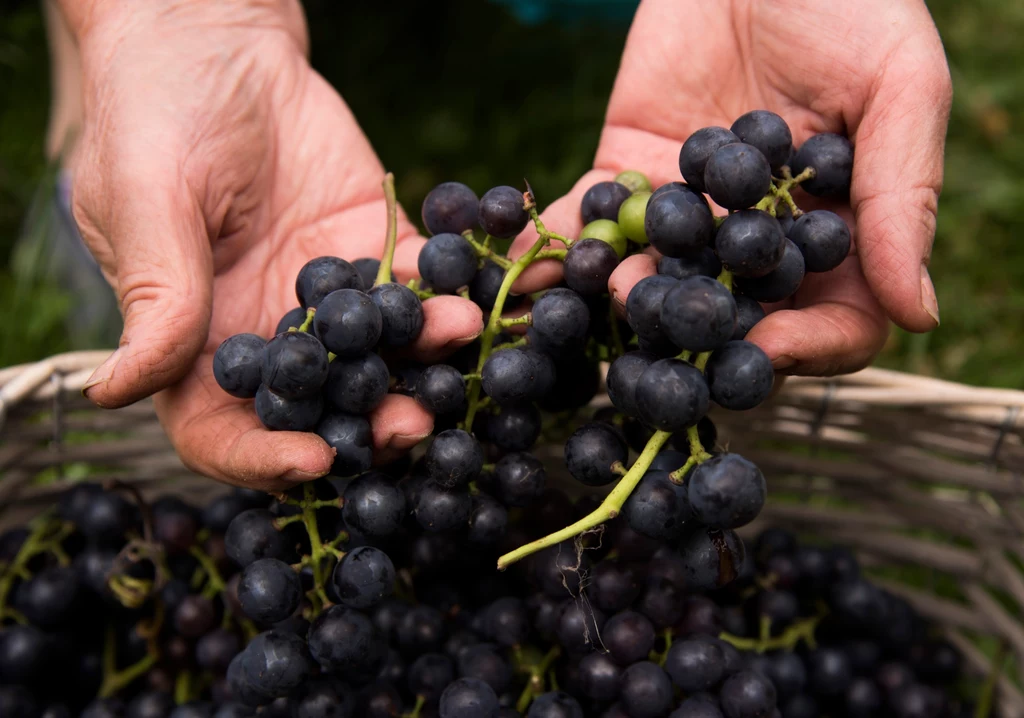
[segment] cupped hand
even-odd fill
[[[843,206],[813,202],[801,192],[796,201],[805,207],[822,206],[841,212],[854,230],[854,251],[840,267],[826,274],[808,274],[797,295],[778,305],[747,336],[766,351],[778,371],[803,374],[833,374],[856,370],[870,363],[886,341],[889,319],[911,332],[929,331],[939,324],[938,306],[927,266],[934,237],[938,196],[942,184],[944,143],[951,101],[951,81],[941,42],[924,3],[919,0],[865,0],[853,3],[822,3],[811,0],[643,0],[631,28],[592,171],[544,214],[549,228],[573,236],[580,229],[579,204],[585,190],[627,168],[646,172],[655,186],[681,178],[677,162],[680,145],[694,131],[710,124],[728,128],[739,115],[754,109],[774,110],[790,124],[797,147],[813,133],[844,132],[854,143],[855,155],[850,201]],[[656,271],[651,256],[639,255],[624,260],[611,279],[610,292],[621,310],[633,284]],[[558,263],[545,262],[525,272],[516,289],[532,292],[559,279]],[[536,235],[518,239],[512,254],[522,253]]]
[[[84,237],[116,292],[126,322],[119,348],[88,382],[87,396],[102,407],[118,407],[155,393],[158,415],[185,463],[199,472],[235,484],[276,490],[329,472],[334,452],[316,434],[265,431],[248,401],[231,398],[218,387],[212,375],[212,355],[224,338],[244,331],[270,337],[282,315],[298,304],[293,287],[297,271],[315,256],[381,257],[387,219],[382,187],[383,169],[344,101],[307,63],[305,24],[297,2],[154,3],[109,3],[78,21],[85,83],[85,124],[73,161],[73,211]],[[483,329],[480,310],[459,297],[440,297],[424,302],[425,326],[412,351],[425,359],[470,342]],[[411,447],[432,430],[432,417],[410,398],[391,394],[371,417],[378,459]],[[400,214],[394,273],[403,281],[414,276],[421,239],[406,218]]]

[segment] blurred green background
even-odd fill
[[[480,191],[497,184],[516,184],[528,176],[542,202],[558,197],[589,167],[632,10],[630,0],[504,0],[487,4],[474,0],[410,4],[398,15],[390,5],[308,0],[314,65],[337,87],[353,109],[387,167],[397,173],[400,200],[414,209],[434,183],[457,178]],[[942,327],[928,336],[895,332],[878,364],[980,385],[1024,386],[1024,247],[1024,134],[1020,133],[1024,112],[1024,2],[935,0],[928,3],[942,34],[953,73],[955,97],[947,151],[946,183],[941,202],[932,269],[942,310]],[[7,1],[0,22],[0,323],[0,367],[91,344],[110,345],[110,337],[71,337],[65,317],[75,303],[68,283],[47,276],[47,252],[30,251],[40,244],[17,238],[46,234],[53,173],[44,161],[49,72],[44,24],[37,0]]]

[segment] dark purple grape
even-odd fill
[[[421,218],[428,232],[432,234],[452,233],[459,234],[476,226],[479,209],[479,201],[473,190],[464,184],[457,182],[443,182],[432,189],[424,199],[421,209]]]
[[[644,228],[650,244],[662,254],[671,257],[697,256],[710,242],[714,233],[714,222],[712,213],[702,195],[684,186],[677,190],[666,192],[659,196],[656,192],[648,202],[645,217]]]
[[[763,508],[766,496],[766,484],[762,473],[753,463],[733,452],[718,455],[699,464],[690,475],[687,482],[688,494],[693,517],[699,522],[712,528],[731,529],[745,525],[754,519]]]
[[[626,186],[614,181],[604,181],[596,184],[587,190],[581,201],[581,216],[584,226],[598,219],[617,220],[619,209],[622,204],[632,193]]]
[[[845,694],[854,678],[851,666],[847,657],[841,649],[829,647],[823,647],[811,653],[808,658],[808,680],[807,684],[810,692],[820,698],[829,699],[837,698]]]
[[[430,478],[440,486],[447,489],[463,486],[479,477],[484,461],[483,448],[472,435],[460,429],[451,429],[442,432],[436,436],[427,451],[425,458],[426,469]]]
[[[521,645],[527,640],[530,628],[527,608],[524,602],[518,598],[506,596],[496,600],[484,609],[481,614],[484,620],[484,633],[491,639],[500,645],[510,647]]]
[[[893,714],[897,718],[927,718],[944,715],[944,697],[940,691],[935,688],[918,684],[912,684],[894,692],[889,699],[889,704]]]
[[[870,679],[858,678],[851,683],[843,699],[843,704],[845,708],[845,715],[849,718],[873,718],[883,713],[884,705],[883,697],[879,689]]]
[[[546,487],[547,477],[543,463],[533,455],[523,452],[506,454],[496,463],[494,473],[494,484],[498,497],[509,506],[518,507],[527,506],[542,495]]]
[[[742,540],[732,530],[722,531],[699,528],[679,543],[678,551],[683,564],[687,587],[692,590],[699,591],[723,587],[735,580],[744,561],[745,552]]]
[[[410,692],[415,696],[424,698],[428,704],[436,703],[440,698],[444,690],[454,679],[454,668],[450,659],[442,654],[434,653],[427,653],[418,657],[411,665],[408,672],[408,683]]]
[[[367,609],[377,604],[392,593],[395,579],[395,568],[389,556],[378,548],[363,545],[345,554],[335,567],[332,578],[333,586],[343,606],[359,609]]]
[[[293,328],[297,330],[305,321],[307,313],[303,307],[296,307],[285,314],[281,319],[275,329],[275,335],[285,332]]]
[[[377,354],[369,353],[361,356],[349,358],[336,357],[330,364],[325,390],[328,399],[335,408],[344,413],[353,414],[367,414],[377,407],[388,393],[389,373],[386,363]]]
[[[654,626],[646,616],[634,611],[626,610],[611,617],[605,624],[602,634],[602,641],[611,658],[621,666],[627,666],[646,659],[655,644],[656,638]]]
[[[590,311],[580,295],[570,289],[556,288],[547,292],[534,303],[532,310],[532,328],[543,349],[550,349],[557,354],[569,349],[575,351],[585,343],[590,322]]]
[[[585,238],[574,243],[567,252],[563,264],[563,275],[566,283],[570,289],[584,296],[600,295],[608,292],[608,281],[619,263],[619,256],[611,245],[599,239]]]
[[[486,494],[480,493],[472,496],[472,508],[469,520],[469,529],[467,537],[472,543],[481,544],[494,544],[504,538],[509,518],[507,509],[499,502]]]
[[[245,567],[259,559],[268,558],[284,558],[287,554],[285,539],[274,525],[274,516],[265,509],[250,509],[241,513],[229,523],[225,537],[225,547],[228,555],[238,566]]]
[[[726,660],[725,655],[719,644],[714,639],[704,636],[696,636],[680,641],[673,641],[665,660],[665,669],[675,685],[688,694],[710,690],[718,684],[726,675]]]
[[[766,275],[755,278],[736,278],[736,290],[749,297],[764,302],[776,302],[784,300],[796,293],[805,275],[804,259],[799,249],[792,241],[785,239],[781,262],[777,267]]]
[[[290,715],[299,718],[349,718],[353,716],[354,695],[348,687],[337,678],[320,676],[301,685],[289,698]]]
[[[717,698],[708,693],[699,693],[688,697],[682,702],[678,708],[669,715],[669,718],[723,718]]]
[[[524,193],[512,186],[498,186],[487,191],[480,199],[478,219],[481,227],[491,236],[502,239],[510,239],[518,235],[526,226],[530,218],[529,214],[525,207]]]
[[[266,340],[254,334],[238,334],[227,338],[219,346],[215,353],[213,361],[213,373],[218,384],[226,393],[239,398],[251,398],[255,396],[261,382],[261,364]]]
[[[786,244],[786,238],[776,220],[765,212],[756,209],[736,211],[728,215],[716,232],[714,243],[714,251],[724,267],[738,277],[762,277],[776,269],[781,262]]]
[[[651,538],[666,540],[678,537],[691,517],[689,501],[686,486],[673,482],[666,471],[647,471],[623,506],[622,513],[633,530]]]
[[[732,340],[740,340],[744,338],[754,326],[766,316],[766,313],[761,305],[755,300],[741,294],[735,294],[734,297],[737,307],[737,320],[736,327],[732,336]]]
[[[633,286],[628,295],[625,307],[626,319],[631,329],[642,339],[654,342],[667,342],[667,337],[662,326],[662,310],[669,292],[677,287],[679,282],[673,278],[662,275],[655,275],[642,279]]]
[[[671,472],[682,467],[685,462],[689,459],[689,448],[686,444],[685,451],[678,451],[662,449],[654,459],[648,468],[649,471],[656,471]]]
[[[441,233],[430,238],[421,250],[418,259],[419,272],[426,284],[434,290],[441,293],[453,293],[470,283],[476,274],[478,259],[475,251],[465,238],[455,233]]]
[[[585,554],[578,556],[572,542],[563,542],[539,552],[533,558],[531,568],[536,581],[547,595],[553,598],[564,599],[567,595],[578,596],[581,583],[581,573],[586,573],[589,569],[589,562]]]
[[[711,155],[714,151],[723,146],[742,141],[733,132],[721,127],[712,126],[699,129],[687,138],[680,151],[679,158],[679,166],[682,175],[688,185],[699,192],[704,192],[704,174],[706,165]]]
[[[550,358],[539,352],[513,348],[494,352],[485,362],[482,369],[482,386],[487,395],[503,407],[517,405],[536,400],[552,389],[555,382],[555,367]]]
[[[298,399],[314,396],[325,383],[328,373],[328,360],[327,351],[317,338],[304,332],[286,332],[276,336],[265,344],[261,360],[261,376],[263,385],[277,396],[287,399]]]
[[[382,334],[383,324],[382,314],[376,303],[364,292],[352,289],[342,289],[331,293],[324,297],[317,309],[313,322],[315,333],[326,349],[338,356],[346,358],[364,355],[375,347]]]
[[[731,132],[739,137],[739,141],[756,147],[767,159],[773,172],[777,172],[788,163],[792,147],[792,134],[789,127],[783,118],[776,113],[766,110],[755,110],[746,113],[738,118],[731,126]]]
[[[320,394],[298,399],[286,399],[274,393],[265,385],[261,385],[255,397],[255,410],[262,424],[268,429],[278,431],[310,431],[317,425],[323,412],[324,402]]]
[[[601,652],[594,652],[581,658],[577,668],[580,691],[585,696],[593,700],[606,701],[615,699],[618,695],[623,671],[611,658]]]
[[[656,361],[656,357],[646,352],[635,351],[627,353],[613,361],[609,367],[606,377],[607,394],[615,408],[627,415],[636,417],[637,413],[635,396],[637,384],[641,375]]]
[[[674,698],[671,681],[663,669],[656,664],[649,661],[643,661],[632,665],[623,672],[621,680],[620,701],[627,714],[632,718],[661,718],[671,710]]]
[[[681,190],[692,191],[695,189],[686,183],[678,181],[674,181],[662,185],[653,191],[648,201],[650,201],[668,192]],[[699,196],[703,198],[703,194]]]
[[[337,290],[344,289],[365,290],[359,271],[350,262],[336,257],[325,256],[310,260],[299,271],[296,281],[296,294],[302,309],[317,308],[324,297]]]
[[[422,303],[413,290],[400,284],[391,282],[378,285],[366,292],[381,314],[381,331],[378,343],[386,347],[397,348],[408,345],[418,337],[423,327],[424,319]]]
[[[469,519],[472,508],[472,500],[470,494],[463,489],[447,490],[429,479],[420,491],[419,499],[413,512],[419,525],[429,531],[446,531],[466,525]]]
[[[741,142],[722,146],[712,153],[705,168],[704,180],[706,191],[717,204],[727,209],[738,210],[753,206],[768,193],[771,182],[771,168],[763,153],[755,147]]]
[[[497,647],[491,644],[475,644],[465,648],[457,655],[457,662],[458,672],[461,677],[480,680],[487,684],[497,693],[503,693],[511,686],[513,679],[513,670],[511,665],[498,651]]]
[[[730,340],[736,329],[738,310],[731,292],[721,283],[707,277],[698,276],[681,280],[666,294],[661,314],[661,322],[664,333],[676,347],[694,352],[714,351]]]
[[[435,414],[448,414],[464,409],[466,401],[466,385],[461,372],[450,365],[438,364],[427,367],[421,375],[416,386],[415,397],[419,403]]]
[[[847,138],[831,133],[823,133],[808,138],[792,158],[791,167],[794,175],[798,175],[809,167],[815,168],[815,176],[803,182],[800,186],[813,196],[843,198],[849,195],[854,157],[852,145]]]
[[[814,210],[804,214],[797,219],[789,233],[789,237],[802,253],[806,272],[826,272],[836,268],[842,263],[850,252],[851,240],[850,232],[845,222],[839,215],[827,210]]]
[[[243,569],[238,589],[238,598],[246,615],[259,624],[270,624],[285,620],[298,608],[303,593],[298,574],[287,564],[275,558],[264,558],[253,562]]]
[[[706,366],[706,377],[712,400],[724,408],[734,410],[746,410],[754,408],[767,399],[771,392],[774,380],[774,370],[770,360],[761,348],[749,342],[732,340],[713,354]]]
[[[584,712],[579,703],[569,694],[563,691],[551,691],[537,696],[531,703],[525,718],[584,718]]]
[[[396,632],[399,644],[403,651],[413,655],[439,649],[445,640],[445,622],[444,615],[437,609],[427,605],[420,604],[411,608],[403,615],[398,624]]]
[[[719,696],[724,715],[728,718],[770,718],[776,707],[776,691],[771,681],[755,672],[741,671],[726,679],[720,690]]]
[[[373,538],[381,538],[389,536],[398,531],[406,514],[406,501],[404,493],[391,478],[379,472],[368,472],[354,479],[344,489],[343,515],[345,524],[361,534]]]
[[[34,626],[26,624],[16,624],[0,629],[0,683],[31,685],[45,678],[53,660],[55,647],[53,637]]]
[[[489,260],[484,263],[475,276],[469,286],[470,299],[486,312],[490,312],[493,308],[506,274],[505,270],[501,266]],[[522,304],[525,299],[525,296],[508,294],[503,302],[503,310],[507,311],[516,308]]]
[[[199,638],[196,644],[196,662],[200,667],[217,675],[223,675],[227,669],[232,659],[242,649],[242,644],[237,634],[222,628],[218,628]]]
[[[566,599],[556,625],[556,634],[558,642],[569,654],[580,655],[589,651],[600,645],[600,635],[606,619],[603,612],[587,603],[573,599]]]
[[[168,718],[176,704],[168,693],[157,691],[147,691],[137,695],[128,703],[124,714],[125,718]]]
[[[303,639],[293,634],[282,633],[275,631],[267,631],[255,637],[241,654],[241,672],[243,677],[256,692],[272,698],[282,697],[287,695],[308,679],[312,668],[306,643]]]
[[[216,612],[213,602],[208,598],[198,595],[188,595],[181,601],[174,613],[173,624],[176,631],[186,638],[198,638],[212,629],[216,621]]]
[[[638,596],[640,591],[640,586],[635,573],[626,563],[610,559],[605,559],[596,565],[591,577],[591,600],[593,604],[607,613],[616,613],[629,607]]]
[[[124,708],[123,702],[119,699],[113,698],[97,698],[88,704],[78,718],[121,718]],[[20,701],[24,700],[23,695],[18,694],[15,698]],[[27,704],[37,710],[33,698],[32,702]]]
[[[337,412],[324,415],[315,428],[315,433],[327,443],[336,453],[331,471],[332,475],[342,477],[357,475],[368,470],[372,464],[373,452],[373,437],[369,421],[365,417]]]
[[[807,679],[807,672],[802,659],[797,654],[786,652],[780,652],[770,656],[768,676],[775,686],[779,703],[783,703],[803,692]]]
[[[614,429],[603,423],[590,423],[582,426],[573,433],[566,442],[564,453],[566,464],[569,471],[576,480],[588,486],[604,486],[618,479],[620,475],[612,467],[616,464],[624,465],[628,459],[628,448],[624,440]]]
[[[530,449],[536,442],[541,432],[541,416],[536,407],[531,404],[526,404],[515,406],[504,406],[495,414],[489,414],[480,418],[485,422],[487,439],[501,450],[510,452],[523,451]]]
[[[353,261],[352,264],[356,269],[359,274],[363,284],[363,289],[368,292],[375,285],[381,262],[378,258],[361,258]],[[390,279],[391,283],[395,281],[393,273]]]
[[[70,567],[54,566],[40,571],[16,587],[12,601],[13,607],[24,615],[33,625],[46,629],[52,629],[66,624],[76,615],[76,603],[80,596],[80,583],[75,571]]]
[[[451,682],[444,690],[440,697],[439,718],[499,718],[499,703],[497,695],[491,686],[481,680],[463,677]]]
[[[342,674],[346,671],[358,671],[376,663],[385,654],[386,646],[369,619],[363,613],[341,606],[332,606],[319,615],[311,624],[308,637],[309,652],[324,670]]]
[[[695,424],[707,412],[709,404],[709,391],[704,376],[694,367],[686,362],[676,359],[662,359],[650,365],[640,377],[636,384],[635,399],[639,418],[647,424],[662,431],[677,432]]]
[[[700,253],[692,257],[675,258],[671,257],[663,257],[658,261],[657,270],[659,275],[669,276],[678,279],[684,279],[691,276],[705,276],[717,279],[722,270],[722,264],[711,247],[704,247]]]

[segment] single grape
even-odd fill
[[[536,407],[531,404],[524,404],[516,406],[504,406],[495,414],[489,414],[481,417],[486,426],[486,432],[488,440],[503,451],[513,452],[529,450],[536,442],[541,432],[541,416]]]
[[[383,400],[388,391],[389,375],[388,367],[378,354],[368,353],[363,355],[349,358],[337,357],[330,363],[325,390],[327,398],[336,409],[344,413],[353,414],[367,414],[377,407]]]
[[[945,700],[943,694],[935,688],[918,684],[912,684],[893,693],[889,699],[889,704],[896,718],[927,718],[945,715],[944,706]]]
[[[673,641],[665,660],[665,669],[675,685],[688,694],[710,690],[718,684],[726,675],[726,657],[720,645],[712,638],[704,636],[694,636],[681,641]]]
[[[371,288],[367,293],[381,314],[381,331],[378,343],[386,347],[397,348],[410,344],[418,337],[423,327],[424,317],[422,303],[413,290],[398,283],[384,283]]]
[[[320,302],[312,324],[316,334],[326,349],[340,357],[355,357],[365,354],[375,347],[382,334],[383,321],[380,310],[367,293],[351,289],[342,289],[329,294]]]
[[[563,276],[568,287],[583,296],[601,295],[608,292],[608,282],[611,275],[618,265],[620,257],[612,245],[600,239],[592,238],[585,238],[574,243],[567,253],[563,263]]]
[[[606,701],[615,699],[618,695],[623,670],[605,654],[598,652],[594,652],[583,657],[578,664],[578,672],[579,690],[586,697],[595,700]]]
[[[614,181],[626,187],[634,194],[651,192],[652,188],[649,178],[641,172],[634,170],[625,170],[617,175],[614,179]]]
[[[626,300],[625,311],[627,321],[630,327],[640,338],[655,342],[667,341],[667,336],[663,330],[661,315],[668,293],[678,285],[678,281],[671,277],[659,275],[642,278],[632,287]]]
[[[720,690],[719,694],[722,708],[726,718],[770,718],[776,706],[776,691],[770,680],[755,672],[741,671],[727,678]]]
[[[707,364],[705,374],[710,391],[711,399],[724,408],[734,410],[746,410],[754,408],[768,398],[772,389],[774,378],[774,371],[770,360],[761,348],[749,342],[732,340],[727,343],[712,355]]]
[[[446,490],[432,481],[428,481],[421,489],[419,499],[413,512],[419,525],[429,531],[445,531],[463,526],[468,522],[472,509],[472,498],[466,490]]]
[[[429,366],[421,375],[416,386],[415,397],[419,403],[435,414],[448,414],[464,409],[466,402],[466,385],[461,373],[452,366],[441,364]]]
[[[586,304],[579,294],[571,289],[555,288],[547,292],[534,303],[532,310],[532,328],[544,349],[549,347],[557,352],[576,349],[585,342],[590,324],[590,313]]]
[[[808,687],[813,694],[820,698],[828,699],[837,698],[847,691],[854,678],[851,666],[847,657],[841,649],[830,647],[823,647],[812,652],[808,658]]]
[[[260,370],[266,340],[254,334],[237,334],[226,339],[220,344],[214,355],[213,364],[214,376],[219,386],[230,395],[240,398],[254,398],[261,382]]]
[[[629,416],[637,416],[637,411],[635,395],[637,384],[641,375],[657,360],[655,356],[646,352],[636,351],[627,353],[617,358],[610,364],[606,377],[606,389],[609,398],[617,410]]]
[[[699,693],[688,697],[681,703],[677,709],[670,714],[668,718],[723,718],[718,699],[708,693]]]
[[[287,564],[275,558],[264,558],[255,561],[245,567],[242,571],[238,589],[238,598],[246,615],[251,619],[261,624],[270,624],[285,620],[298,608],[303,593],[298,574]]]
[[[714,351],[731,339],[736,327],[738,311],[735,300],[727,288],[715,280],[702,276],[697,276],[681,280],[665,296],[661,314],[661,323],[664,333],[672,343],[680,348],[694,352]]]
[[[525,718],[584,718],[584,713],[582,708],[575,698],[563,691],[552,691],[538,695],[531,703]]]
[[[807,679],[807,672],[801,657],[794,653],[780,652],[770,656],[768,667],[768,676],[776,688],[778,702],[783,703],[803,692]],[[771,593],[785,594],[789,592],[765,592]],[[795,601],[795,597],[788,594]]]
[[[418,657],[411,665],[408,672],[408,686],[411,693],[416,696],[424,698],[429,705],[438,701],[446,686],[450,684],[454,678],[454,668],[450,659],[442,654],[434,653],[427,653]]]
[[[328,373],[328,358],[326,349],[316,337],[304,332],[287,332],[277,335],[265,344],[261,359],[261,377],[263,385],[277,396],[287,399],[300,399],[315,396],[326,381]]]
[[[258,417],[263,425],[270,430],[293,431],[309,431],[316,426],[322,415],[324,402],[322,396],[318,395],[296,399],[287,399],[279,396],[268,389],[265,385],[261,385],[255,397],[255,409]]]
[[[759,210],[741,210],[728,215],[717,231],[714,242],[714,251],[724,267],[739,277],[762,277],[778,267],[782,259],[786,243],[786,239],[777,221],[768,214]]]
[[[16,587],[13,598],[13,607],[17,610],[34,625],[46,629],[52,629],[66,624],[75,617],[76,599],[80,598],[80,584],[76,573],[71,567],[53,566],[40,571]]]
[[[53,661],[55,645],[53,637],[34,626],[27,624],[16,624],[0,629],[0,682],[14,684],[31,685],[44,678]]]
[[[368,472],[354,479],[344,488],[343,517],[346,525],[371,538],[383,538],[396,533],[400,528],[406,512],[406,502],[404,494],[391,478],[379,472]]]
[[[737,306],[737,319],[736,328],[732,336],[732,340],[734,341],[743,339],[756,324],[766,316],[764,309],[756,300],[741,294],[734,294],[734,299]]]
[[[662,359],[652,364],[641,375],[636,384],[635,397],[639,418],[650,426],[664,431],[677,432],[695,424],[707,412],[709,404],[709,391],[704,376],[692,365],[677,359]]]
[[[656,642],[655,628],[647,617],[635,611],[626,610],[611,617],[605,624],[602,634],[602,640],[612,659],[621,666],[627,666],[646,659]]]
[[[125,718],[166,718],[175,707],[175,703],[168,693],[157,691],[147,691],[137,695],[128,703],[125,713]]]
[[[469,529],[467,537],[471,542],[478,544],[494,544],[505,536],[509,518],[507,509],[495,499],[482,493],[472,496],[472,507],[469,519]]]
[[[386,646],[369,619],[363,613],[338,605],[325,609],[310,625],[308,637],[308,651],[324,670],[342,674],[346,671],[357,671],[375,663],[383,656]]]
[[[317,308],[324,297],[334,291],[341,289],[353,289],[361,291],[365,289],[358,270],[346,260],[335,257],[326,256],[312,259],[301,268],[296,279],[296,294],[302,309]]]
[[[479,209],[479,201],[473,190],[464,184],[457,182],[444,182],[434,187],[424,199],[421,209],[421,218],[428,232],[434,235],[446,233],[459,234],[476,226]]]
[[[579,235],[580,240],[590,238],[599,240],[608,244],[614,249],[619,260],[623,259],[627,252],[628,240],[622,229],[616,221],[607,219],[598,219],[584,226]]]
[[[699,522],[712,528],[731,529],[745,525],[754,519],[763,508],[766,496],[766,484],[762,473],[755,465],[738,454],[727,453],[718,455],[701,463],[692,473],[687,482],[688,494],[694,518]]]
[[[547,476],[543,463],[533,455],[523,452],[514,452],[505,455],[496,463],[494,473],[494,485],[498,496],[506,504],[513,507],[527,506],[542,495],[547,483]]]
[[[88,704],[78,718],[121,718],[124,708],[123,702],[118,699],[112,698],[97,698]],[[29,700],[26,705],[30,705],[34,711],[38,710],[35,701],[31,698],[31,694],[27,694]],[[19,702],[25,699],[23,695],[15,695],[8,699],[17,699]]]
[[[705,168],[710,157],[716,150],[725,145],[740,142],[740,138],[731,131],[721,127],[712,126],[700,129],[689,136],[682,146],[679,156],[679,169],[688,186],[699,192],[705,192],[704,179]]]
[[[730,129],[742,142],[753,146],[760,150],[768,161],[773,172],[777,172],[789,161],[792,145],[792,135],[789,127],[783,118],[774,112],[763,110],[754,110],[743,115],[734,122]]]
[[[736,277],[736,289],[747,297],[763,302],[777,302],[789,298],[798,290],[805,275],[805,265],[803,256],[798,247],[790,239],[785,239],[782,258],[778,266],[766,275],[755,278]]]
[[[525,207],[525,200],[523,192],[511,186],[498,186],[487,191],[480,200],[479,207],[479,222],[484,231],[494,237],[504,239],[510,239],[518,235],[526,226],[530,218],[529,214]]]
[[[586,191],[581,202],[581,215],[584,225],[599,219],[616,220],[621,205],[632,193],[628,187],[615,181],[604,181],[596,184]]]
[[[186,638],[197,638],[211,630],[215,624],[216,616],[214,604],[210,599],[199,595],[188,595],[180,603],[175,611],[173,618],[173,624],[176,631]]]
[[[803,255],[806,272],[827,272],[839,266],[849,254],[851,243],[850,231],[845,222],[839,215],[827,210],[814,210],[804,214],[797,219],[788,235]]]
[[[673,702],[674,696],[670,679],[661,667],[649,661],[642,661],[632,665],[623,672],[621,681],[620,700],[627,714],[632,718],[660,718],[670,712]]]
[[[320,676],[303,683],[288,699],[291,715],[303,718],[352,718],[355,697],[348,686],[336,678]]]
[[[503,693],[509,688],[513,680],[513,669],[509,662],[498,651],[498,647],[492,644],[477,643],[463,648],[456,657],[458,672],[461,677],[478,679],[490,686],[497,693]],[[478,640],[474,634],[470,634],[473,641]]]
[[[731,143],[723,146],[714,151],[710,157],[705,168],[704,181],[707,192],[717,204],[727,209],[736,210],[744,209],[756,204],[768,193],[771,183],[771,170],[768,160],[757,148],[745,143]]]
[[[639,594],[640,588],[636,573],[626,563],[606,558],[596,565],[591,577],[591,599],[593,603],[607,613],[616,613],[629,607]],[[623,532],[620,528],[619,535]],[[617,545],[622,541],[616,541]]]
[[[523,644],[527,640],[530,629],[527,607],[521,599],[509,596],[505,596],[496,600],[482,611],[485,635],[500,645],[508,647],[512,647]]]
[[[351,262],[359,274],[363,284],[364,291],[369,291],[375,284],[381,261],[375,258],[360,258]],[[390,279],[391,283],[395,281],[393,273]]]
[[[373,453],[373,438],[370,423],[365,417],[337,412],[325,414],[316,426],[315,431],[336,453],[331,471],[332,475],[341,477],[357,475],[369,469],[372,463]]]
[[[486,260],[469,285],[469,298],[487,313],[493,309],[499,292],[506,275],[505,269],[492,261]],[[512,310],[522,305],[526,296],[507,294],[503,304],[503,310]]]
[[[745,553],[742,541],[732,530],[722,531],[699,528],[680,542],[677,550],[682,561],[688,589],[696,591],[701,591],[724,587],[735,580],[744,561]]]
[[[798,175],[809,167],[815,169],[815,176],[803,182],[800,186],[813,196],[842,198],[849,195],[854,157],[852,145],[848,139],[839,135],[828,133],[811,136],[801,147],[792,158],[791,168],[794,175]]]
[[[440,697],[439,718],[499,718],[499,702],[496,693],[486,682],[473,678],[459,678],[449,684],[444,690]]]
[[[694,191],[694,189],[684,182],[674,181],[662,185],[654,190],[650,199],[652,200],[668,192],[680,190],[685,191]],[[702,194],[698,194],[702,201],[706,202]]]
[[[872,718],[882,713],[884,706],[883,696],[877,686],[868,678],[857,678],[852,682],[847,690],[843,699],[843,704],[845,708],[845,715],[851,718]]]
[[[617,223],[621,232],[630,240],[638,244],[644,245],[649,244],[645,228],[645,220],[647,207],[652,195],[651,191],[635,192],[620,205]]]
[[[239,636],[230,630],[219,628],[202,636],[196,643],[195,651],[197,665],[217,675],[224,675],[233,657],[240,651],[242,646]]]
[[[691,257],[674,258],[670,257],[663,257],[658,261],[657,270],[659,275],[666,275],[680,280],[693,276],[702,276],[717,278],[722,270],[722,264],[711,247],[705,247],[700,253]]]
[[[672,481],[667,471],[654,471],[648,470],[623,506],[622,512],[632,529],[645,536],[656,539],[667,540],[678,537],[691,517],[687,488]]]
[[[464,485],[475,480],[480,474],[484,461],[483,449],[479,442],[470,434],[460,429],[451,429],[442,432],[435,437],[425,455],[426,466],[429,477],[441,487],[449,489]]]
[[[410,655],[414,655],[439,649],[444,641],[446,627],[444,615],[437,609],[431,606],[420,604],[409,609],[401,618],[396,629],[396,633],[400,647]]]
[[[502,407],[518,405],[539,399],[553,387],[555,379],[555,367],[550,358],[539,352],[514,348],[494,352],[486,361],[481,371],[483,391]]]
[[[614,463],[624,465],[628,459],[628,448],[622,436],[606,424],[598,423],[590,423],[582,426],[573,433],[565,443],[564,455],[567,467],[572,476],[579,482],[589,486],[604,486],[618,479],[620,475],[613,470]]]
[[[712,212],[701,195],[683,185],[681,189],[666,192],[659,196],[656,192],[650,199],[646,208],[644,229],[650,244],[663,255],[673,257],[695,256],[710,243],[714,233],[714,222]]]
[[[570,598],[566,600],[560,613],[556,627],[556,633],[559,644],[571,655],[580,655],[589,651],[600,645],[600,635],[606,619],[603,613],[598,609],[584,602],[578,601]]]
[[[274,333],[276,335],[287,331],[292,328],[297,329],[305,322],[307,313],[303,307],[296,307],[288,312],[282,317],[277,326]]]
[[[367,546],[360,546],[345,554],[335,567],[332,577],[333,586],[342,605],[357,609],[365,609],[374,606],[392,593],[395,579],[395,568],[389,556],[378,548]]]
[[[421,250],[418,259],[418,270],[424,281],[434,290],[441,293],[454,293],[471,282],[477,271],[478,258],[474,249],[461,235],[450,233],[436,234],[428,240]]]

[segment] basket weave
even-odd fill
[[[900,576],[914,575],[913,586],[894,578],[877,578],[878,583],[908,599],[923,614],[935,620],[962,651],[970,672],[988,677],[993,667],[979,645],[999,646],[1013,657],[997,682],[996,713],[1007,718],[1024,718],[1024,635],[1024,475],[1024,392],[972,387],[890,371],[871,369],[833,379],[791,378],[769,402],[748,413],[715,412],[721,445],[746,455],[764,470],[774,497],[747,534],[777,524],[855,548],[868,569],[901,566]],[[188,471],[178,460],[148,401],[117,411],[97,410],[81,396],[81,387],[108,352],[79,352],[55,356],[41,362],[0,370],[0,527],[24,521],[48,505],[86,465],[92,481],[120,477],[150,494],[173,489],[198,502],[222,488]],[[51,482],[32,481],[44,470]]]

